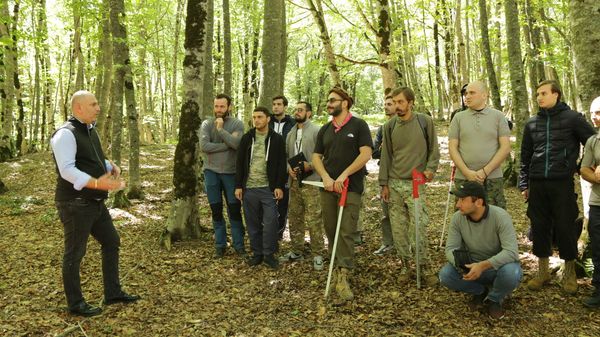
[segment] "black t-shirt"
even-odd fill
[[[325,124],[319,131],[314,151],[324,156],[323,160],[324,166],[331,178],[335,180],[356,158],[360,154],[359,147],[368,146],[372,148],[373,144],[369,128],[366,122],[359,118],[353,117],[336,133],[332,122]],[[349,183],[348,191],[353,192],[362,193],[364,188],[364,178],[366,174],[366,168],[364,167],[348,177]]]

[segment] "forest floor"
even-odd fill
[[[159,247],[158,239],[165,226],[173,197],[172,172],[174,145],[155,145],[141,147],[141,168],[145,200],[135,201],[129,209],[110,209],[121,237],[121,279],[126,291],[143,296],[136,304],[105,306],[102,315],[85,319],[67,314],[60,272],[63,248],[63,231],[53,203],[56,174],[50,153],[31,154],[14,161],[0,164],[0,177],[10,190],[0,198],[0,336],[51,336],[60,335],[83,336],[463,336],[600,336],[600,312],[584,308],[580,301],[591,292],[590,279],[579,279],[580,288],[576,296],[563,296],[556,281],[540,292],[531,292],[521,285],[506,304],[507,314],[502,320],[493,321],[483,312],[472,312],[467,307],[468,297],[438,286],[417,290],[415,284],[403,285],[396,280],[400,267],[397,258],[391,255],[379,257],[372,254],[380,245],[380,212],[375,161],[371,161],[364,206],[361,214],[366,242],[357,248],[357,267],[350,282],[357,298],[346,305],[335,306],[322,301],[328,271],[313,271],[311,260],[284,265],[277,271],[268,270],[265,266],[250,268],[230,250],[223,260],[215,260],[212,235],[208,230],[199,240],[176,243],[170,252]],[[429,184],[427,199],[431,221],[428,230],[431,256],[436,270],[445,262],[443,250],[437,248],[444,217],[449,175],[449,161],[446,150],[435,181]],[[525,235],[528,226],[523,199],[515,188],[506,188],[508,207],[517,229],[525,282],[533,273],[535,262]],[[87,300],[96,305],[102,300],[102,283],[99,245],[91,238],[82,267],[82,287]],[[201,225],[210,228],[209,209],[205,197],[200,196]],[[288,252],[290,241],[284,241],[280,252]]]

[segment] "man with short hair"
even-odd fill
[[[487,204],[485,191],[482,185],[474,181],[465,181],[450,192],[457,197],[456,206],[458,210],[453,216],[450,223],[445,251],[448,262],[439,272],[439,277],[441,284],[455,291],[464,292],[473,296],[468,306],[473,310],[486,303],[489,316],[497,320],[505,315],[502,305],[505,298],[513,292],[518,286],[522,276],[522,271],[519,260],[517,239],[510,215],[502,208]],[[468,258],[457,262],[458,252],[465,254]]]
[[[380,256],[381,256],[392,250],[394,244],[391,229],[388,206],[387,202],[381,200],[382,214],[381,224],[382,242],[381,246],[373,253]],[[381,159],[381,150],[383,138],[383,124],[378,129],[378,130],[374,141],[372,159]],[[389,121],[396,113],[393,104],[393,100],[391,95],[386,95],[384,102],[384,110],[386,121]],[[378,160],[378,166],[380,163]]]
[[[583,304],[590,308],[600,308],[600,146],[599,142],[600,140],[598,135],[593,135],[587,141],[584,150],[580,173],[581,177],[592,184],[589,200],[589,219],[588,226],[589,242],[592,252],[592,260],[594,267],[592,281],[594,287],[594,291],[592,295],[584,300]],[[591,118],[593,123],[596,128],[600,127],[600,96],[593,100],[590,108]]]
[[[550,281],[549,264],[549,257],[552,253],[552,238],[554,232],[560,257],[565,261],[562,284],[563,291],[569,294],[575,294],[578,288],[575,270],[575,260],[577,256],[577,238],[574,223],[578,213],[577,196],[574,189],[573,175],[576,171],[580,145],[584,145],[595,132],[591,125],[586,121],[583,115],[573,110],[561,100],[561,91],[557,81],[550,80],[539,82],[536,91],[539,112],[525,123],[521,149],[521,168],[519,180],[519,188],[528,204],[527,214],[531,222],[533,245],[533,254],[538,257],[538,274],[526,284],[530,290],[539,290]]]
[[[212,222],[215,235],[215,254],[217,258],[223,258],[227,245],[227,235],[226,224],[223,214],[223,194],[227,203],[227,211],[231,228],[232,244],[237,254],[245,257],[244,238],[244,230],[241,213],[241,203],[234,196],[235,184],[236,160],[237,149],[244,131],[243,122],[231,115],[232,98],[224,94],[218,94],[214,100],[214,116],[203,121],[200,131],[200,147],[204,154],[204,166],[205,188],[212,215]]]
[[[288,134],[286,142],[287,155],[290,192],[289,215],[289,230],[292,247],[289,253],[281,257],[279,261],[295,261],[303,259],[305,228],[308,227],[310,235],[310,245],[313,256],[313,269],[322,271],[323,261],[322,253],[324,246],[320,204],[315,196],[315,188],[302,185],[301,181],[320,181],[320,177],[313,169],[311,162],[319,127],[311,122],[312,112],[312,107],[310,103],[300,100],[296,105],[296,110],[294,116],[296,124]],[[295,163],[293,168],[289,163],[291,159]],[[303,160],[297,159],[301,156]]]
[[[253,110],[252,118],[254,127],[243,135],[238,148],[235,181],[236,185],[235,194],[236,198],[243,202],[244,214],[253,255],[248,261],[249,266],[255,266],[263,262],[273,269],[278,269],[279,263],[274,255],[278,249],[278,238],[277,207],[276,202],[281,201],[286,180],[285,144],[283,138],[268,127],[270,114],[267,108],[259,106]]]
[[[288,101],[286,97],[282,95],[272,98],[272,107],[273,115],[269,123],[269,127],[282,136],[285,142],[288,134],[296,122],[291,116],[286,114],[286,112],[288,105]],[[289,186],[286,184],[283,197],[278,203],[278,209],[279,215],[278,219],[279,229],[279,240],[283,237],[288,217],[289,193]]]
[[[410,267],[409,262],[413,257],[410,252],[415,252],[417,245],[421,270],[425,272],[424,285],[434,285],[437,281],[437,277],[428,271],[428,244],[426,229],[429,221],[425,198],[425,185],[419,185],[419,198],[418,209],[415,210],[415,201],[412,195],[413,187],[413,168],[422,173],[427,181],[431,181],[438,167],[440,155],[435,128],[431,116],[412,112],[415,100],[414,92],[409,87],[401,87],[392,91],[394,106],[397,116],[392,117],[384,126],[379,176],[379,183],[381,187],[381,196],[384,202],[388,202],[391,226],[395,248],[402,261],[402,270],[399,278],[402,283],[407,282],[416,275]],[[420,242],[416,242],[416,230],[419,230]],[[418,217],[419,223],[415,223]]]
[[[364,190],[364,180],[366,173],[365,165],[371,157],[373,143],[368,125],[365,121],[352,115],[350,111],[353,101],[346,91],[338,87],[334,87],[328,92],[327,110],[332,120],[321,127],[318,134],[312,160],[315,169],[322,179],[325,188],[321,192],[321,204],[323,223],[328,240],[329,253],[332,253],[337,224],[338,206],[340,195],[344,188],[344,181],[348,179],[347,198],[341,220],[335,257],[335,261],[330,261],[336,266],[336,277],[335,288],[338,295],[342,301],[348,301],[355,298],[348,281],[349,271],[354,268],[354,239],[361,202],[361,195]]]
[[[64,243],[65,249],[63,257],[62,270],[63,283],[69,311],[73,315],[88,316],[99,315],[103,309],[88,304],[82,294],[80,278],[80,268],[81,262],[86,253],[87,242],[90,234],[100,243],[102,255],[102,268],[104,291],[104,304],[111,304],[119,302],[126,303],[137,301],[141,297],[128,294],[122,290],[119,278],[119,254],[120,240],[119,235],[113,224],[110,214],[104,203],[109,191],[125,189],[125,183],[120,177],[120,168],[111,161],[106,159],[101,146],[99,135],[94,125],[100,110],[97,99],[91,92],[82,90],[74,93],[71,99],[71,109],[73,114],[53,135],[50,141],[58,175],[55,196],[57,210],[64,227]]]
[[[457,186],[468,180],[483,184],[488,196],[488,203],[506,209],[506,201],[504,196],[502,164],[511,151],[510,142],[510,130],[506,119],[502,112],[492,108],[487,105],[489,95],[487,87],[482,81],[474,81],[467,85],[465,95],[465,102],[468,109],[457,113],[452,120],[448,134],[448,144],[450,156],[457,168],[455,182]]]

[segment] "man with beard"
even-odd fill
[[[503,189],[504,181],[501,166],[511,150],[510,143],[510,130],[506,119],[502,112],[487,106],[488,92],[486,85],[480,81],[474,81],[467,85],[465,95],[467,109],[456,114],[452,120],[448,134],[449,140],[448,144],[450,156],[458,169],[456,173],[455,185],[459,185],[468,180],[477,182],[483,185],[487,193],[488,203],[506,209],[506,202]]]
[[[328,92],[327,111],[333,118],[319,130],[312,160],[314,168],[321,177],[325,188],[321,192],[321,204],[323,223],[328,240],[330,253],[332,252],[335,239],[339,198],[344,186],[345,179],[349,179],[347,198],[341,221],[335,257],[335,261],[331,261],[336,267],[336,276],[335,289],[341,300],[346,301],[353,299],[354,295],[348,281],[349,271],[354,268],[354,239],[361,202],[361,195],[364,191],[365,165],[371,157],[373,143],[368,125],[364,120],[354,117],[349,110],[352,106],[353,100],[346,91],[338,87],[334,87]]]
[[[381,197],[388,205],[393,239],[396,250],[402,261],[402,268],[399,279],[403,283],[408,281],[416,275],[408,265],[417,244],[419,255],[420,267],[425,273],[425,285],[434,285],[437,281],[437,277],[432,273],[427,273],[428,261],[428,244],[426,228],[429,222],[425,199],[425,185],[419,185],[419,198],[418,209],[415,211],[415,203],[412,194],[413,187],[412,176],[413,168],[422,173],[427,181],[431,181],[438,167],[440,155],[434,124],[430,116],[413,112],[413,107],[415,98],[413,90],[405,86],[392,91],[392,95],[396,116],[386,123],[383,130],[383,139],[379,175],[379,183],[382,188]],[[415,236],[418,228],[421,242],[415,242]],[[415,212],[419,212],[417,225]]]
[[[595,132],[583,115],[573,110],[561,100],[562,93],[557,82],[552,80],[539,82],[536,91],[539,113],[530,118],[525,125],[521,147],[521,168],[519,186],[525,199],[528,203],[527,214],[531,222],[533,245],[533,254],[538,257],[538,274],[526,284],[530,290],[539,290],[550,281],[549,258],[552,254],[553,232],[559,252],[560,258],[565,261],[562,283],[562,290],[568,294],[575,294],[578,288],[574,262],[577,257],[577,238],[574,222],[578,214],[577,195],[575,194],[573,176],[577,169],[577,160],[580,148]]]
[[[382,245],[373,253],[376,255],[381,256],[392,250],[394,244],[392,235],[387,202],[381,201],[383,217],[381,221]],[[381,125],[378,130],[374,142],[373,159],[381,159],[381,149],[383,138],[383,125]],[[393,100],[391,95],[386,95],[384,103],[385,120],[389,121],[396,113],[393,107]]]
[[[300,100],[296,105],[296,110],[294,116],[296,123],[287,136],[286,145],[287,152],[290,193],[289,216],[289,230],[292,248],[290,252],[279,259],[283,262],[303,260],[305,228],[308,227],[310,235],[310,246],[313,256],[313,269],[322,271],[323,265],[322,251],[324,247],[320,205],[318,199],[314,197],[314,188],[301,185],[301,180],[320,181],[320,177],[313,169],[311,162],[314,148],[319,130],[319,127],[311,122],[312,110],[311,104]],[[290,158],[294,163],[294,167],[290,166]],[[306,160],[295,160],[300,157]]]
[[[296,122],[292,117],[286,114],[286,112],[288,105],[288,101],[286,97],[282,95],[272,98],[272,109],[273,115],[269,123],[269,127],[282,136],[285,142],[290,131]],[[281,239],[285,230],[288,216],[289,190],[289,186],[286,184],[283,197],[278,203],[278,209],[279,239]]]
[[[510,215],[503,209],[493,205],[488,205],[486,201],[486,193],[482,184],[474,181],[466,181],[456,187],[451,193],[457,197],[456,206],[458,210],[452,217],[449,228],[445,253],[448,263],[439,271],[439,277],[441,284],[453,290],[473,295],[468,307],[475,311],[482,304],[487,304],[487,311],[491,318],[498,319],[504,316],[502,301],[518,287],[522,275],[522,271],[519,260],[517,239]]]
[[[281,136],[268,127],[270,114],[267,108],[259,106],[253,110],[252,119],[254,127],[242,136],[237,154],[235,184],[236,183],[235,195],[237,199],[243,202],[244,215],[248,230],[253,255],[248,261],[249,266],[256,266],[263,262],[271,268],[276,270],[280,265],[274,255],[278,249],[277,201],[281,200],[283,196],[283,189],[286,183],[285,142]]]
[[[227,95],[219,93],[214,100],[214,117],[208,118],[202,123],[200,131],[200,147],[204,154],[204,165],[205,187],[212,215],[212,221],[215,234],[215,254],[217,258],[223,258],[227,245],[227,237],[226,224],[223,215],[223,195],[225,196],[231,229],[232,243],[236,253],[242,256],[246,254],[244,246],[244,231],[241,214],[241,205],[234,195],[235,186],[236,158],[237,149],[244,131],[243,122],[230,115],[232,98]]]

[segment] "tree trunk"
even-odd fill
[[[208,118],[212,114],[214,99],[214,88],[213,59],[213,45],[214,23],[214,0],[206,0],[206,6],[207,13],[206,22],[206,34],[207,38],[204,46],[206,55],[204,59],[204,77],[203,86],[204,98],[202,103],[203,105],[201,118],[204,119]]]
[[[178,104],[178,94],[177,79],[179,64],[178,58],[180,50],[180,36],[181,20],[183,13],[184,0],[177,0],[177,9],[175,21],[175,36],[172,67],[173,75],[172,73],[171,90],[171,113],[172,117],[171,130],[171,138],[174,139],[177,137],[177,124],[178,116],[177,112]]]
[[[571,0],[569,6],[570,12],[571,33],[574,38],[572,39],[574,66],[578,91],[578,96],[582,104],[582,110],[588,112],[592,100],[600,95],[600,57],[598,57],[598,46],[600,46],[600,20],[598,20],[600,12],[600,3],[596,0]]]
[[[15,146],[18,155],[23,154],[23,147],[24,135],[26,134],[24,121],[25,117],[24,104],[22,97],[22,92],[19,75],[18,64],[17,35],[16,35],[19,18],[20,8],[20,2],[15,2],[13,9],[13,26],[11,30],[12,34],[13,45],[12,47],[15,67],[14,70],[13,75],[15,94],[18,109],[17,132]]]
[[[280,22],[281,32],[279,33],[280,45],[279,55],[280,57],[279,66],[280,66],[278,86],[278,91],[280,94],[284,94],[285,82],[285,75],[287,64],[287,31],[286,8],[286,1],[281,1],[281,6]]]
[[[459,103],[460,89],[457,83],[455,64],[454,58],[455,52],[454,43],[452,18],[449,7],[444,0],[442,0],[443,16],[444,28],[445,32],[444,39],[444,48],[447,79],[449,83],[449,88],[450,102],[449,107],[453,110]]]
[[[110,134],[110,111],[109,107],[111,86],[112,82],[113,46],[111,42],[109,14],[109,8],[105,1],[101,4],[102,8],[101,29],[100,27],[101,35],[99,38],[98,70],[98,77],[96,85],[96,96],[100,106],[101,110],[97,120],[97,124],[99,129],[102,143],[105,150],[111,145]]]
[[[438,118],[440,118],[444,115],[444,111],[445,111],[443,102],[444,92],[444,88],[443,81],[441,73],[440,54],[440,40],[438,17],[439,19],[439,2],[437,0],[435,10],[435,19],[433,24],[434,46],[434,57],[436,82],[437,94]]]
[[[515,0],[505,0],[504,4],[506,24],[507,48],[508,55],[512,97],[512,114],[515,122],[517,139],[515,146],[515,156],[513,160],[513,168],[511,176],[509,179],[511,185],[516,186],[519,168],[516,164],[516,158],[520,158],[520,151],[524,125],[529,116],[527,99],[526,82],[522,62],[519,22],[518,8]]]
[[[332,86],[341,86],[341,80],[338,68],[336,62],[335,55],[324,17],[321,0],[307,0],[307,3],[310,9],[313,16],[314,20],[318,27],[320,32],[320,37],[325,53],[325,58],[327,62]]]
[[[281,34],[283,33],[282,28],[283,1],[279,0],[265,0],[264,7],[264,17],[263,36],[261,52],[261,77],[259,101],[259,105],[267,107],[271,106],[271,101],[273,97],[282,94],[280,86],[281,70],[282,69],[281,62],[282,58],[280,54],[283,50]]]
[[[390,49],[393,32],[389,10],[388,0],[378,0],[377,4],[379,12],[378,21],[378,25],[377,40],[379,44],[379,54],[380,68],[382,73],[383,85],[384,90],[388,88],[392,88],[396,87],[397,77],[395,71],[396,65],[394,60],[390,56]]]
[[[161,245],[170,250],[172,241],[198,237],[200,233],[200,228],[198,212],[196,161],[198,157],[198,132],[201,122],[203,96],[202,83],[204,79],[204,63],[206,55],[203,47],[206,40],[207,0],[188,0],[185,33],[185,57],[183,63],[183,100],[179,128],[179,140],[175,151],[174,174],[173,178],[174,186],[174,199],[169,217],[167,221],[167,228],[161,237]]]
[[[492,59],[492,55],[490,46],[490,42],[488,28],[488,17],[486,5],[486,0],[479,0],[480,24],[481,37],[483,50],[482,50],[485,61],[486,70],[488,74],[488,80],[492,101],[492,105],[497,109],[502,109],[500,95],[496,73]],[[511,38],[507,40],[513,40],[513,36],[509,35]]]
[[[48,34],[46,10],[46,0],[39,0],[38,17],[38,32],[41,43],[41,49],[40,64],[43,80],[43,105],[42,112],[41,135],[41,143],[43,149],[47,148],[46,135],[49,138],[50,133],[54,131],[54,111],[52,110],[51,99],[51,92],[53,84],[52,78],[50,75],[50,64],[49,47],[47,42]]]
[[[14,48],[16,48],[16,37],[11,31],[11,17],[9,13],[8,0],[0,0],[0,36],[5,42],[3,49],[3,68],[5,73],[2,100],[3,98],[2,125],[3,135],[8,142],[2,145],[2,153],[6,152],[7,149],[10,154],[9,158],[13,155],[11,146],[14,120],[13,111],[15,96],[14,81],[14,77],[17,67],[15,61]]]
[[[86,89],[84,86],[84,65],[85,65],[81,48],[82,24],[82,19],[80,14],[81,8],[83,5],[80,0],[74,0],[72,3],[72,7],[74,23],[73,52],[73,58],[77,65],[75,86],[74,91],[82,90]]]

